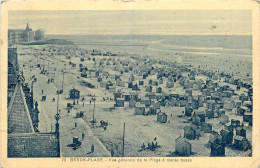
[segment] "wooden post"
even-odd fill
[[[96,101],[95,96],[94,94],[94,104],[93,115],[93,119],[92,124],[93,122],[93,126],[94,128],[95,119],[94,115],[95,109],[95,99]]]
[[[124,157],[124,145],[125,131],[125,123],[124,121],[123,134],[123,144],[122,157]]]
[[[62,91],[63,93],[64,81],[64,72],[63,70],[63,74],[62,87]]]

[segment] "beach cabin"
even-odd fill
[[[240,126],[240,121],[239,120],[231,119],[231,124],[233,128],[235,128],[239,126]]]
[[[191,154],[191,143],[190,143],[185,139],[183,137],[179,136],[176,140],[175,138],[175,153],[179,156],[190,156]]]
[[[108,82],[102,81],[100,83],[100,87],[105,88],[106,88],[106,83]]]
[[[147,86],[146,89],[147,92],[152,92],[152,86]]]
[[[212,143],[210,146],[211,147],[211,151],[210,156],[213,157],[219,157],[223,156],[221,157],[225,156],[225,144]]]
[[[156,93],[162,93],[162,89],[163,88],[160,87],[156,88]]]
[[[206,109],[206,117],[208,117],[208,119],[214,119],[214,111],[211,109]]]
[[[250,145],[250,143],[245,137],[239,136],[238,135],[234,137],[234,147],[237,149],[242,150],[246,150]]]
[[[82,72],[81,75],[81,77],[87,78],[87,73],[86,72]]]
[[[243,116],[243,121],[245,122],[249,122],[249,125],[252,126],[252,113],[246,112],[245,112]]]
[[[146,107],[151,105],[151,100],[147,97],[141,97],[140,103],[143,104],[145,104]]]
[[[113,84],[111,81],[107,81],[109,82],[106,82],[106,89],[109,90],[109,87],[114,85]]]
[[[167,123],[167,114],[165,112],[161,112],[161,111],[157,113],[157,121],[161,123]]]
[[[137,84],[136,84],[132,86],[132,90],[139,91],[140,90]]]
[[[212,125],[208,123],[203,123],[201,126],[201,131],[202,131],[206,133],[211,133],[212,131]]]
[[[129,106],[130,108],[135,107],[136,103],[137,102],[133,99],[132,98],[129,102]]]
[[[122,94],[122,96],[125,100],[126,101],[130,101],[131,98],[130,93],[126,92]]]
[[[135,105],[135,115],[143,115],[145,111],[145,107],[147,107],[143,104],[137,103]]]
[[[139,81],[139,86],[140,86],[144,85],[144,81]]]
[[[237,127],[236,127],[235,131],[236,129],[236,135],[238,135],[246,138],[246,131],[243,127],[239,126]]]
[[[113,93],[116,92],[116,87],[114,86],[109,86],[109,90],[108,88],[109,92],[109,93]]]
[[[169,88],[173,88],[174,87],[174,83],[172,82],[166,82],[166,87]]]
[[[160,109],[160,102],[156,100],[154,100],[151,102],[151,106],[152,104],[155,109]]]
[[[200,111],[196,110],[197,111],[194,111],[192,119],[192,123],[196,125],[201,125],[204,121],[205,123],[205,116],[206,116],[204,111]]]
[[[133,83],[132,82],[128,82],[128,88],[132,88],[133,87]]]
[[[115,92],[114,95],[114,100],[118,99],[116,98],[121,98],[121,95],[123,95],[119,92]]]
[[[194,140],[196,137],[196,131],[190,126],[185,126],[184,129],[184,138],[186,138],[190,140]]]
[[[136,101],[138,101],[138,97],[139,93],[137,92],[131,92],[130,95],[130,99],[132,99]]]
[[[156,97],[155,93],[151,92],[152,93],[148,93],[144,96],[147,97],[150,99],[156,99]]]
[[[218,132],[214,131],[212,131],[209,138],[209,143],[213,143],[222,144],[222,137]]]
[[[79,99],[80,97],[80,91],[74,88],[75,89],[71,89],[69,92],[69,97],[72,99]]]
[[[193,108],[191,107],[186,106],[185,109],[185,115],[187,116],[191,116],[192,112],[193,112]]]
[[[223,129],[220,131],[220,135],[222,136],[222,143],[227,144],[231,144],[233,140],[233,134],[234,136],[233,131],[227,130],[228,129]]]
[[[116,101],[115,107],[124,107],[124,98],[117,98]]]

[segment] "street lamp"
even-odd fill
[[[60,119],[61,118],[59,110],[59,96],[60,92],[61,91],[57,90],[57,111],[55,115],[54,116],[54,117],[56,121],[56,125],[55,123],[56,127],[55,131],[57,134],[58,139],[59,137],[59,122],[58,122]]]

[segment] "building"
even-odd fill
[[[180,156],[190,156],[192,152],[191,149],[191,143],[190,143],[186,140],[180,136],[176,139],[175,140],[175,153]]]
[[[24,42],[27,42],[34,41],[34,31],[29,27],[29,23],[27,23],[27,26],[24,32],[25,34]]]
[[[80,97],[80,91],[74,88],[70,90],[69,93],[69,97],[72,99],[79,99]]]
[[[40,29],[36,30],[38,31],[34,31],[29,27],[29,23],[27,23],[26,29],[8,29],[8,44],[10,45],[18,43],[28,42],[35,41],[40,41],[44,39],[44,31]]]
[[[161,111],[157,113],[157,121],[161,123],[166,123],[167,121],[167,114],[164,113],[166,112],[161,112]]]
[[[33,104],[33,89],[29,89],[24,82],[22,75],[17,71],[18,74],[15,76],[17,77],[16,84],[13,80],[11,85],[8,80],[8,99],[9,101],[7,109],[8,123],[7,157],[12,158],[45,157],[60,157],[59,129],[58,118],[57,120],[55,132],[40,133],[37,127],[39,122],[38,115],[38,104],[36,100],[34,107]],[[18,64],[12,64],[12,65],[15,70]],[[10,63],[9,59],[7,63]]]
[[[44,40],[44,31],[41,29],[39,29],[35,31],[35,35],[34,39],[37,41],[40,41]],[[84,61],[84,60],[83,59],[83,61]]]

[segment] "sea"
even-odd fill
[[[54,39],[65,39],[71,41],[77,45],[89,46],[91,48],[103,48],[101,47],[110,48],[123,48],[120,50],[128,52],[130,48],[130,51],[140,50],[135,48],[140,48],[144,50],[166,50],[170,52],[172,51],[176,52],[193,54],[196,55],[196,54],[201,55],[202,53],[206,55],[211,54],[222,54],[226,53],[234,55],[248,57],[252,57],[252,36],[246,35],[46,35],[47,38]]]

